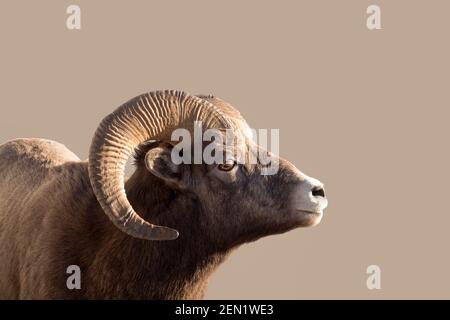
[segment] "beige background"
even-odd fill
[[[86,159],[91,137],[98,123],[106,114],[131,97],[149,90],[175,88],[194,93],[212,93],[234,104],[254,128],[281,128],[281,154],[307,173],[325,182],[330,205],[320,226],[267,238],[241,248],[221,267],[211,280],[208,298],[450,298],[450,260],[448,251],[450,212],[447,204],[449,173],[449,58],[450,4],[447,0],[437,1],[330,1],[210,1],[32,1],[2,0],[0,4],[0,144],[15,137],[44,137],[62,142],[81,157]],[[66,7],[74,2],[82,8],[82,31],[68,31],[65,26]],[[368,31],[365,25],[367,5],[374,3],[381,5],[383,31]],[[382,290],[370,292],[366,287],[366,266],[377,263],[382,269]]]

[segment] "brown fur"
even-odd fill
[[[179,238],[172,241],[149,241],[133,238],[117,229],[103,212],[93,193],[88,174],[88,164],[81,161],[61,144],[41,139],[19,139],[0,145],[0,299],[195,299],[203,297],[209,277],[230,252],[241,244],[266,236],[313,224],[315,218],[311,215],[300,215],[292,210],[292,190],[302,183],[304,176],[287,161],[280,159],[280,170],[275,176],[261,176],[258,165],[244,165],[239,167],[232,179],[213,166],[203,165],[182,165],[175,185],[157,178],[146,169],[144,162],[145,153],[157,146],[168,147],[163,143],[144,144],[136,152],[136,171],[126,183],[126,192],[131,204],[145,219],[157,224],[174,228],[180,232]],[[78,265],[81,269],[81,290],[69,290],[66,286],[68,265]],[[244,121],[236,114],[236,121]]]

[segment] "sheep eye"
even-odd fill
[[[230,171],[235,167],[236,163],[235,161],[231,162],[230,162],[218,165],[219,170],[224,171]]]

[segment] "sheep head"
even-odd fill
[[[228,247],[269,235],[284,232],[297,227],[316,225],[320,220],[327,204],[322,183],[303,174],[289,162],[270,153],[253,143],[249,136],[250,128],[235,108],[220,99],[210,96],[192,96],[180,91],[158,91],[139,96],[124,104],[103,120],[93,139],[89,160],[89,172],[94,192],[105,213],[119,229],[134,237],[150,240],[172,240],[178,238],[178,231],[170,227],[151,224],[136,213],[128,201],[124,188],[124,166],[130,155],[137,149],[139,159],[143,159],[143,167],[152,175],[181,194],[188,194],[197,199],[200,206],[202,228],[218,245]],[[225,162],[221,163],[174,163],[172,156],[175,149],[171,134],[175,128],[183,128],[192,131],[195,121],[201,121],[206,128],[231,129],[238,138],[237,149],[246,149],[245,156],[237,161],[235,152],[228,152],[227,145],[223,149]],[[259,162],[248,161],[251,154],[268,154],[272,163],[276,162],[277,171],[269,175],[263,173],[267,165]],[[149,139],[156,142],[148,143]]]

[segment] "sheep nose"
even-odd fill
[[[315,197],[321,197],[325,198],[325,191],[323,187],[324,186],[317,186],[313,187],[312,191],[312,195]]]
[[[323,183],[316,179],[306,176],[304,176],[302,181],[296,188],[294,192],[294,205],[297,210],[313,212],[321,212],[328,206],[328,201],[325,196],[325,192]]]

